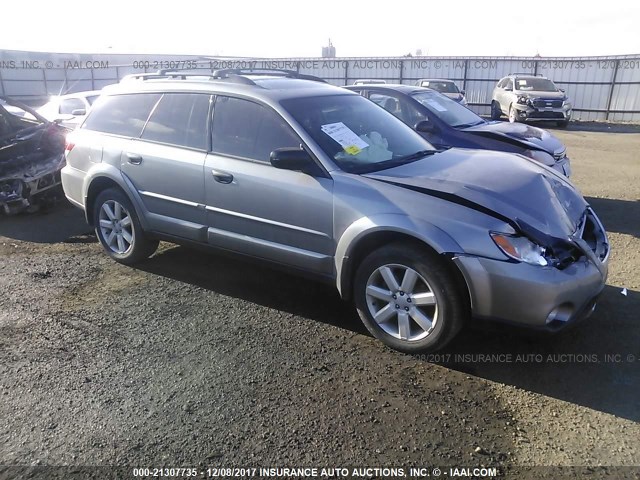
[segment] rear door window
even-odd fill
[[[90,114],[82,128],[112,134],[136,138],[139,137],[153,108],[161,97],[160,93],[145,93],[141,94],[129,94],[100,97],[93,106]]]
[[[271,152],[277,148],[290,147],[300,147],[301,143],[299,138],[282,117],[275,112],[254,102],[236,98],[226,97],[217,97],[214,110],[213,121],[212,152],[260,161],[268,163]]]
[[[141,137],[143,139],[203,150],[208,149],[208,128],[207,123],[211,95],[203,94],[177,93],[170,93],[164,95],[154,110],[145,127]]]
[[[425,116],[419,112],[415,107],[401,97],[398,97],[382,93],[374,92],[369,93],[369,99],[383,108],[410,126],[414,126],[419,121],[425,119]]]

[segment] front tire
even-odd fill
[[[518,122],[517,111],[512,105],[509,108],[509,116],[508,114],[509,122],[512,123],[516,123]]]
[[[569,124],[569,120],[563,120],[561,121],[557,121],[556,123],[559,128],[567,128]]]
[[[433,252],[406,243],[395,243],[375,251],[365,258],[357,270],[354,285],[354,297],[359,316],[371,334],[391,348],[408,353],[425,353],[443,348],[459,332],[470,313],[468,296],[445,261]]]
[[[141,261],[152,255],[158,247],[159,242],[148,238],[142,228],[134,208],[127,196],[120,190],[112,188],[103,191],[97,196],[94,206],[94,219],[96,235],[108,255],[119,263],[130,265]]]
[[[502,112],[500,106],[498,102],[494,100],[491,104],[491,111],[490,116],[492,120],[498,120],[502,117]]]

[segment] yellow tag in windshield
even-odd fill
[[[354,145],[349,145],[351,146],[344,147],[344,151],[350,154],[351,155],[356,155],[361,152],[361,149]]]

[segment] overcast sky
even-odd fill
[[[48,0],[30,0],[26,2],[3,2],[0,49],[70,52],[156,53],[269,57],[318,57],[330,36],[339,56],[400,56],[421,49],[424,55],[491,56],[518,55],[566,56],[628,54],[640,53],[640,2],[636,0],[580,1],[554,0],[508,0],[504,2],[460,0],[381,2],[371,1],[323,0],[313,2],[276,0],[266,1],[205,1],[186,0],[159,2],[124,0],[65,0],[59,3]]]

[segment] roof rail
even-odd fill
[[[301,79],[325,83],[326,81],[316,76],[304,74],[291,70],[279,69],[258,68],[256,69],[220,69],[213,72],[213,77],[224,79],[239,76],[243,77],[249,75],[270,75],[281,76],[287,78]]]
[[[131,74],[127,75],[122,78],[121,82],[124,82],[134,80],[139,80],[143,81],[148,80],[169,80],[173,79],[186,80],[189,78],[200,78],[210,80],[221,80],[234,83],[238,83],[250,85],[256,85],[256,83],[246,77],[238,76],[223,76],[219,75],[215,72],[205,71],[191,71],[179,70],[175,71],[167,70],[159,70],[156,72],[149,73]]]
[[[161,70],[156,71],[158,72],[134,74],[129,74],[123,77],[121,81],[136,80],[159,79],[187,79],[187,77],[196,77],[213,78],[213,76],[210,72],[206,71],[199,72],[195,71],[181,71]]]
[[[513,72],[515,73],[511,73],[507,74],[510,76],[514,75],[531,76],[536,76],[543,77],[544,75],[539,73],[535,74],[537,73],[518,72]]]
[[[130,74],[123,77],[121,82],[136,80],[176,79],[185,80],[189,78],[201,78],[209,80],[218,80],[249,85],[256,85],[256,82],[246,76],[251,75],[273,75],[291,78],[308,80],[326,83],[323,79],[311,75],[301,74],[295,71],[290,70],[272,69],[221,69],[210,72],[205,70],[201,71],[173,70],[159,70],[156,72],[148,73]]]

